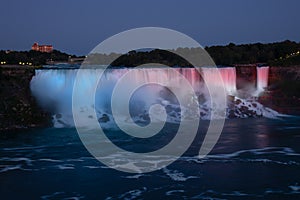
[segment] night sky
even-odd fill
[[[151,0],[147,1],[135,0],[125,1],[75,0],[1,0],[0,23],[0,49],[23,50],[29,50],[34,41],[43,44],[53,44],[54,48],[68,53],[80,55],[86,54],[102,41],[113,35],[131,28],[150,26],[169,28],[185,33],[195,39],[203,46],[212,45],[223,45],[232,42],[238,44],[260,42],[265,43],[286,40],[300,41],[300,15],[299,11],[300,5],[300,0],[256,0],[246,1],[234,0],[176,1]]]

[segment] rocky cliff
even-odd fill
[[[9,67],[0,67],[0,95],[1,99],[0,104],[0,131],[17,129],[38,127],[42,127],[51,125],[51,118],[50,114],[40,109],[35,100],[31,95],[30,88],[30,83],[31,79],[35,72],[33,67],[25,67],[11,66]]]
[[[266,91],[259,97],[259,101],[263,104],[279,112],[287,114],[296,115],[300,115],[300,66],[280,67],[276,66],[274,67],[270,67],[269,76],[269,85]]]

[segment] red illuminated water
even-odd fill
[[[270,67],[257,67],[257,88],[258,92],[260,92],[264,91],[264,90],[268,85],[269,68]]]

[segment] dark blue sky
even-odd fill
[[[28,50],[35,41],[40,43],[53,44],[55,48],[68,53],[78,54],[86,54],[102,41],[115,34],[133,28],[151,26],[170,28],[187,34],[204,46],[209,45],[222,45],[231,42],[237,43],[272,42],[286,40],[300,41],[300,19],[299,15],[300,1],[296,0],[225,0],[189,1],[162,0],[140,1],[135,0],[121,1],[113,0],[109,1],[89,0],[1,0],[0,23],[0,49]]]

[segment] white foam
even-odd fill
[[[300,187],[297,183],[296,185],[290,185],[289,188],[294,191],[298,192],[299,191],[300,193]]]
[[[74,165],[70,164],[65,164],[61,165],[57,165],[56,167],[61,170],[68,170],[75,169]]]
[[[146,189],[148,188],[144,187],[140,189],[136,189],[128,191],[122,194],[115,197],[107,197],[106,200],[117,199],[124,199],[129,200],[136,199],[142,195],[142,194],[148,190]]]
[[[84,168],[93,169],[98,169],[102,167],[98,165],[99,166],[83,166]]]
[[[54,192],[54,193],[46,195],[41,196],[40,198],[44,200],[56,199],[73,200],[78,200],[83,199],[86,197],[82,195],[81,195],[76,192],[70,192],[72,193],[64,192]]]
[[[56,162],[54,163],[58,162],[62,162],[64,161],[54,159],[46,158],[41,158],[43,159],[39,159],[39,161],[52,162]]]
[[[168,191],[164,194],[167,196],[169,196],[180,193],[184,193],[186,191],[182,190],[170,190],[172,191]]]
[[[14,170],[18,170],[22,169],[21,165],[16,165],[12,166],[7,166],[0,170],[0,173]]]
[[[133,179],[139,179],[139,178],[147,175],[143,174],[135,174],[137,175],[125,176],[124,177],[124,178]]]
[[[177,170],[169,170],[166,166],[164,169],[163,167],[163,172],[173,180],[176,181],[181,181],[179,182],[187,181],[189,179],[199,178],[196,176],[186,176],[181,172],[180,172]]]

